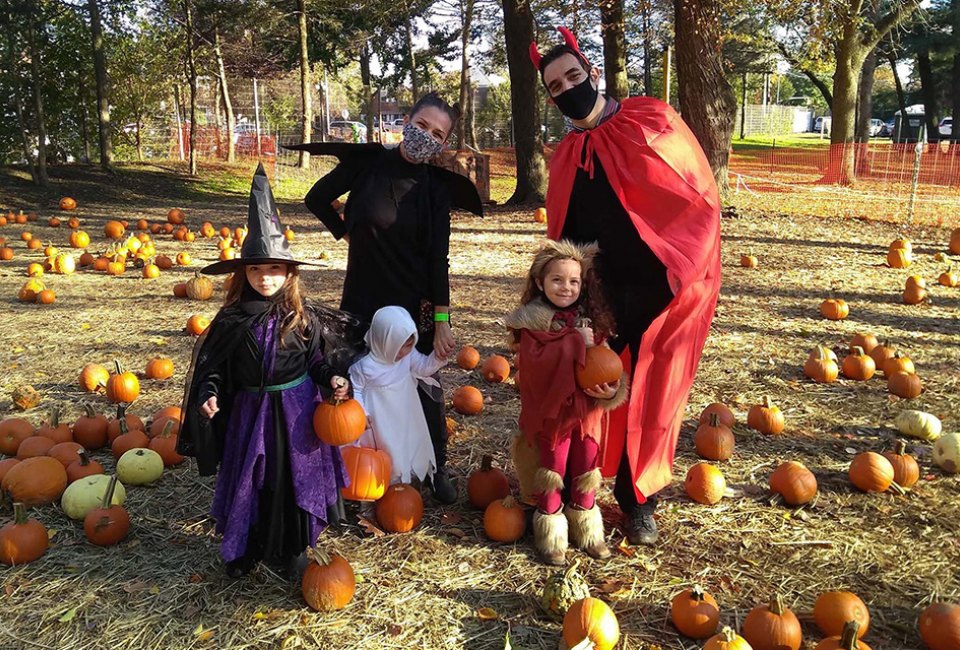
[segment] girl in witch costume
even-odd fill
[[[312,431],[312,416],[320,387],[333,389],[335,397],[347,397],[348,381],[327,361],[326,342],[334,332],[344,333],[349,319],[335,311],[306,303],[301,299],[298,265],[289,250],[262,164],[253,177],[247,231],[241,258],[206,266],[204,273],[234,272],[224,305],[196,346],[184,407],[185,418],[177,446],[181,453],[196,457],[201,476],[218,473],[211,513],[223,538],[221,552],[229,576],[236,577],[248,573],[259,559],[288,570],[308,545],[312,546],[336,509],[339,491],[348,481],[338,448],[322,443]]]
[[[410,483],[413,478],[423,480],[432,477],[436,470],[436,460],[427,425],[418,397],[418,381],[436,386],[434,376],[446,363],[433,351],[428,356],[415,349],[418,336],[415,324],[405,309],[398,306],[388,306],[378,310],[374,315],[365,339],[370,352],[359,359],[350,367],[349,375],[353,386],[354,398],[364,407],[369,428],[357,442],[359,446],[385,450],[391,457],[391,483]]]
[[[451,207],[461,207],[482,215],[481,203],[475,187],[466,177],[427,163],[441,153],[460,113],[432,92],[416,102],[405,122],[402,144],[390,149],[378,144],[307,143],[287,148],[323,155],[336,155],[341,163],[314,185],[305,198],[305,205],[320,219],[335,238],[348,241],[348,260],[340,308],[369,323],[377,309],[390,305],[402,306],[417,325],[418,339],[416,347],[423,355],[434,351],[439,359],[447,359],[457,347],[450,327],[448,261]],[[442,391],[437,377],[432,383],[420,382],[418,395],[434,449],[437,468],[430,482],[436,500],[451,504],[457,496],[446,470],[447,435]],[[330,204],[348,191],[349,195],[342,215]]]
[[[611,415],[610,427],[600,455],[603,476],[616,476],[614,495],[623,512],[628,541],[634,544],[654,544],[659,536],[654,516],[658,492],[671,482],[674,455],[684,409],[716,307],[720,284],[720,201],[712,170],[694,135],[670,106],[652,97],[631,97],[619,101],[598,93],[600,71],[583,56],[571,31],[559,27],[564,41],[541,56],[535,42],[530,45],[530,58],[540,74],[549,99],[572,123],[573,128],[560,143],[551,161],[546,206],[549,218],[547,237],[583,243],[596,242],[599,248],[595,267],[614,317],[617,336],[609,342],[632,378],[629,403]]]
[[[567,241],[547,241],[536,255],[528,275],[520,307],[506,317],[505,324],[511,332],[511,346],[518,351],[517,371],[523,376],[520,382],[521,409],[519,423],[521,434],[539,454],[533,489],[537,496],[537,509],[533,518],[535,546],[544,563],[563,565],[568,538],[593,558],[605,558],[611,554],[604,541],[603,521],[594,497],[601,482],[599,466],[599,444],[604,433],[605,413],[624,403],[628,392],[626,375],[616,382],[582,389],[576,384],[575,369],[583,366],[587,347],[603,345],[612,332],[612,320],[591,267],[596,246],[581,247]],[[562,503],[565,476],[571,478],[566,506]]]

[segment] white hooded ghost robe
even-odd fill
[[[417,392],[418,380],[433,385],[437,383],[431,376],[447,363],[438,359],[435,354],[425,355],[414,349],[401,360],[396,361],[396,356],[407,340],[412,336],[416,345],[417,335],[416,326],[406,310],[398,305],[380,308],[374,315],[365,339],[370,352],[355,362],[349,371],[355,399],[362,405],[367,415],[368,429],[355,444],[359,446],[384,450],[391,456],[392,466],[391,483],[409,483],[412,477],[423,479],[433,476],[436,469],[436,460],[426,421]]]

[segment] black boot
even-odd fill
[[[658,532],[654,514],[657,504],[657,498],[652,496],[645,503],[635,506],[631,512],[624,513],[625,526],[628,540],[631,545],[643,545],[652,546],[658,541]]]
[[[235,579],[242,577],[250,573],[255,563],[245,556],[225,563],[225,572],[228,577]]]
[[[445,467],[441,467],[436,470],[431,480],[431,486],[434,498],[441,503],[447,505],[455,503],[457,499],[457,491],[450,478]]]

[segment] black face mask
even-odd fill
[[[594,108],[599,93],[598,89],[593,87],[589,74],[584,81],[554,97],[553,100],[559,110],[570,119],[581,120],[587,117]]]

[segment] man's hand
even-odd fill
[[[212,396],[200,406],[201,413],[211,420],[215,414],[219,412],[217,397],[216,396]]]

